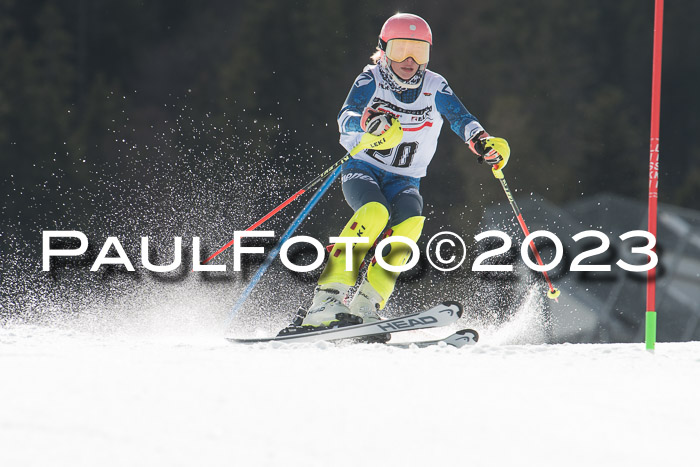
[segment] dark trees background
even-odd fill
[[[308,157],[279,159],[289,179],[326,165],[341,155],[335,118],[352,81],[368,61],[383,21],[396,11],[414,12],[429,20],[435,37],[430,68],[444,75],[472,113],[478,117],[491,134],[507,137],[514,152],[507,172],[512,185],[526,192],[538,192],[557,204],[605,190],[645,201],[647,184],[653,9],[653,0],[589,0],[582,2],[558,0],[466,2],[326,1],[293,2],[269,0],[234,1],[78,0],[63,2],[32,0],[0,0],[0,169],[3,217],[21,218],[30,210],[42,210],[42,204],[31,201],[51,183],[77,188],[93,183],[89,167],[112,164],[114,177],[133,177],[117,162],[125,144],[149,145],[156,133],[181,117],[183,98],[195,118],[224,122],[228,117],[265,126],[268,139],[284,132],[290,147],[311,147]],[[700,192],[699,94],[700,3],[689,0],[666,3],[661,132],[661,201],[695,209]],[[446,128],[422,191],[428,203],[446,213],[448,222],[479,219],[482,199],[503,196],[485,168],[478,166],[459,139]],[[178,150],[163,156],[174,161],[191,158],[195,164],[214,156],[186,140],[187,130],[175,135]],[[283,144],[269,150],[248,152],[273,162],[286,151]],[[472,206],[472,214],[464,216],[465,205]],[[225,171],[228,160],[218,162]]]

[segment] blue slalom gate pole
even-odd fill
[[[241,308],[258,282],[278,255],[283,245],[294,233],[328,189],[340,173],[341,167],[337,167],[334,172],[330,175],[284,233],[276,246],[272,249],[263,263],[258,269],[255,274],[251,279],[232,309],[229,319],[229,325]]]

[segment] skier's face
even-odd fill
[[[412,78],[418,70],[419,66],[412,57],[407,57],[403,62],[397,62],[391,61],[391,67],[395,74],[403,80],[408,80]]]

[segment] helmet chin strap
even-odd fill
[[[414,76],[407,80],[402,79],[391,69],[390,61],[385,54],[382,54],[379,64],[380,72],[385,81],[386,81],[393,91],[401,93],[406,90],[418,88],[421,84],[425,73],[426,65],[420,65]]]

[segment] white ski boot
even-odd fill
[[[377,313],[381,302],[382,298],[367,280],[364,280],[352,299],[349,308],[351,314],[361,317],[364,323],[371,323],[379,321],[381,319]]]
[[[300,326],[323,327],[329,327],[340,322],[336,315],[343,312],[346,315],[350,315],[350,310],[343,302],[350,286],[340,283],[330,283],[316,286],[313,301]]]
[[[363,323],[374,323],[381,320],[377,312],[380,306],[382,299],[380,295],[367,280],[364,280],[353,297],[349,307],[352,315],[360,317]],[[384,333],[365,337],[356,340],[367,343],[385,343],[389,341],[391,337],[390,333]]]

